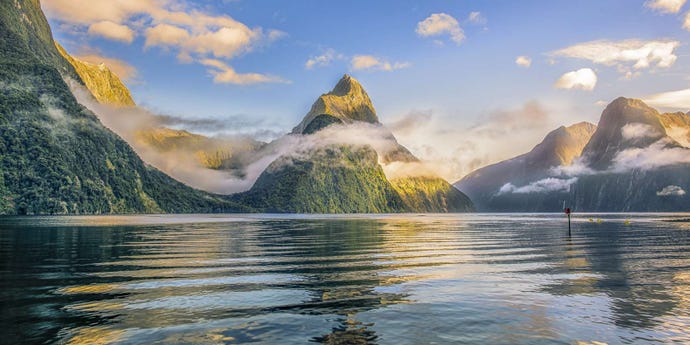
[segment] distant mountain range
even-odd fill
[[[455,186],[469,195],[481,211],[561,211],[564,204],[578,211],[690,211],[690,198],[686,192],[690,185],[690,151],[688,147],[690,131],[690,115],[682,113],[671,113],[661,114],[641,101],[620,97],[606,107],[597,126],[581,123],[567,128],[562,127],[552,132],[529,153],[476,170],[457,182]]]

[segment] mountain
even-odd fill
[[[169,153],[177,155],[191,155],[201,166],[211,169],[219,169],[231,171],[241,169],[251,157],[247,157],[262,148],[264,143],[246,138],[228,139],[213,138],[183,130],[177,130],[164,127],[157,127],[138,130],[135,134],[135,141],[132,145],[148,147],[160,153]]]
[[[454,184],[460,190],[467,194],[473,201],[479,211],[507,211],[518,210],[517,206],[512,205],[513,195],[499,193],[500,188],[509,183],[516,185],[524,185],[534,181],[538,181],[549,176],[551,168],[564,165],[570,165],[580,154],[598,127],[588,122],[581,122],[568,127],[562,126],[551,132],[537,145],[529,152],[511,159],[481,168],[472,172]],[[519,202],[527,206],[532,204],[524,199]],[[546,194],[536,195],[540,199],[550,196]],[[538,200],[538,204],[546,201]],[[521,197],[535,197],[522,195]]]
[[[666,131],[667,135],[671,137],[680,144],[686,147],[690,148],[690,113],[676,112],[674,113],[665,113],[660,115],[660,120]]]
[[[292,133],[299,134],[310,134],[333,123],[350,123],[357,121],[378,124],[379,121],[372,103],[368,95],[359,82],[350,76],[346,74],[336,85],[332,91],[322,95],[315,101],[310,110],[300,123],[293,129]]]
[[[265,144],[250,138],[218,138],[205,136],[181,130],[160,126],[155,115],[143,109],[138,108],[132,99],[130,91],[119,78],[105,64],[95,65],[80,60],[69,55],[60,45],[56,43],[57,50],[72,66],[84,83],[89,94],[88,99],[92,96],[95,101],[78,99],[84,105],[94,112],[104,125],[128,142],[146,163],[151,165],[176,179],[189,185],[201,188],[214,189],[203,183],[197,183],[201,178],[189,172],[195,169],[223,170],[233,177],[242,178],[245,174],[244,169],[254,153]]]
[[[658,141],[666,136],[665,128],[661,122],[660,115],[656,110],[648,106],[640,100],[619,97],[608,105],[603,112],[599,122],[597,130],[585,147],[582,154],[586,160],[590,168],[597,170],[604,170],[610,168],[616,155],[627,149],[644,148]]]
[[[310,151],[308,157],[282,157],[275,161],[261,174],[256,182],[248,192],[240,194],[239,201],[244,202],[255,208],[271,213],[381,213],[400,212],[404,206],[400,197],[386,178],[382,168],[377,161],[377,152],[368,146],[358,146],[338,145],[321,147]]]
[[[56,47],[61,56],[70,63],[85,85],[96,99],[100,102],[120,106],[136,106],[129,90],[117,75],[110,70],[104,63],[97,65],[84,61],[78,59],[68,54],[62,46],[55,42]]]
[[[518,163],[525,155],[471,173],[456,184],[476,201],[479,209],[485,211],[526,211],[555,212],[562,211],[563,203],[579,212],[666,211],[690,211],[690,198],[686,192],[690,186],[690,150],[673,137],[686,138],[688,115],[680,113],[662,114],[639,100],[619,97],[606,107],[594,132],[584,146],[574,145],[572,150],[582,147],[581,156],[555,165],[553,160],[541,159],[528,163]],[[523,174],[519,168],[521,164],[528,166],[540,166],[541,174]],[[668,134],[671,129],[675,131],[673,136]]]
[[[72,66],[59,52],[53,40],[49,26],[36,0],[0,2],[0,111],[0,214],[85,214],[120,213],[244,211],[249,209],[214,195],[189,188],[144,163],[124,141],[101,124],[94,114],[77,102],[63,78],[84,82]]]
[[[686,192],[690,187],[690,150],[683,146],[667,133],[664,123],[671,124],[673,116],[663,115],[640,100],[620,97],[607,106],[602,114],[597,131],[584,149],[582,156],[582,165],[594,171],[578,177],[578,181],[572,186],[570,197],[575,208],[582,210],[613,211],[690,211],[690,198]]]
[[[473,205],[469,198],[442,179],[432,174],[388,178],[384,169],[391,164],[421,164],[418,159],[397,141],[391,132],[380,123],[370,99],[360,82],[346,74],[329,93],[320,96],[300,123],[285,140],[297,141],[301,150],[279,156],[261,175],[249,191],[232,197],[238,201],[269,212],[365,213],[396,212],[465,212],[473,210]]]

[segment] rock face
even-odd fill
[[[303,120],[293,131],[293,136],[319,136],[323,130],[332,125],[344,125],[365,124],[377,130],[378,140],[387,143],[384,148],[375,149],[366,143],[351,142],[339,144],[325,144],[312,147],[296,156],[284,156],[277,158],[259,178],[250,191],[236,195],[234,199],[258,209],[273,212],[362,213],[397,212],[468,212],[474,209],[470,199],[441,178],[433,175],[395,178],[389,180],[380,164],[419,162],[417,158],[396,141],[395,137],[380,124],[370,100],[360,83],[346,74],[331,92],[319,97]]]
[[[376,112],[368,95],[359,82],[355,79],[348,75],[344,75],[331,92],[321,95],[313,105],[311,109],[299,125],[294,128],[292,132],[295,134],[308,134],[313,133],[326,126],[335,123],[351,123],[354,121],[358,121],[370,123],[379,123]]]
[[[531,202],[524,201],[524,197],[535,197],[527,195],[520,195],[515,205],[511,204],[516,196],[508,194],[499,194],[500,188],[508,183],[519,186],[546,178],[550,175],[551,168],[563,165],[569,165],[581,154],[583,149],[598,127],[586,121],[566,127],[562,126],[551,132],[537,145],[529,152],[514,158],[481,168],[469,174],[455,184],[456,187],[466,193],[474,202],[479,211],[515,211],[530,207]],[[547,201],[540,201],[549,195],[544,193],[543,195],[537,195],[540,204]]]
[[[602,114],[596,131],[583,150],[582,155],[590,167],[596,170],[604,170],[609,168],[615,155],[626,149],[647,147],[653,143],[666,136],[665,129],[661,122],[658,112],[640,100],[619,97],[607,106]]]
[[[0,214],[78,214],[174,212],[201,212],[247,210],[219,197],[192,189],[170,178],[159,171],[144,164],[126,143],[102,125],[94,115],[77,102],[62,77],[67,77],[82,82],[73,67],[60,55],[53,41],[50,29],[37,1],[33,0],[0,2],[0,108]]]
[[[685,147],[690,148],[690,115],[687,113],[678,112],[674,113],[666,113],[660,115],[660,120],[666,131],[667,135],[674,139],[677,142]]]
[[[56,42],[57,49],[61,56],[70,63],[85,85],[93,95],[99,102],[119,106],[134,106],[135,103],[128,88],[123,83],[118,76],[113,73],[107,66],[103,64],[97,65],[77,59],[68,54],[65,49]]]
[[[687,138],[687,115],[681,113],[661,114],[641,101],[622,97],[613,101],[603,112],[596,130],[584,146],[574,145],[569,147],[575,152],[582,146],[582,152],[579,158],[559,160],[550,159],[546,156],[535,160],[532,152],[498,164],[477,170],[458,182],[457,186],[468,193],[482,211],[522,211],[561,212],[563,203],[579,212],[662,211],[690,211],[690,199],[686,192],[690,187],[690,150],[682,144],[682,139]],[[528,174],[523,171],[527,167],[539,166],[535,175],[530,167]],[[675,135],[669,135],[668,129],[675,129]]]

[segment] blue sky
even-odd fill
[[[302,119],[317,96],[329,90],[345,72],[360,80],[372,98],[382,122],[391,126],[401,142],[422,158],[433,160],[454,160],[452,169],[458,176],[474,167],[502,159],[530,149],[552,128],[585,120],[596,122],[605,104],[619,96],[648,99],[664,110],[688,110],[686,103],[666,99],[658,93],[687,89],[690,82],[690,31],[683,28],[690,5],[678,0],[636,1],[344,1],[218,1],[160,0],[131,1],[42,0],[56,38],[73,54],[128,65],[137,72],[125,80],[139,105],[157,112],[191,118],[246,119],[246,132],[261,128],[279,133],[288,131]],[[202,41],[202,36],[219,32],[226,25],[234,30],[230,41]],[[174,41],[171,26],[189,32],[187,39]],[[415,128],[403,128],[401,119],[423,119]],[[519,55],[531,61],[530,66],[516,64]],[[215,78],[213,72],[226,72],[228,67],[235,73]],[[228,42],[224,50],[217,42]],[[154,36],[152,28],[162,29]]]

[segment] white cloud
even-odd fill
[[[423,37],[427,37],[445,35],[449,35],[451,40],[457,44],[461,44],[465,37],[464,32],[455,18],[445,13],[437,13],[431,15],[417,24],[416,33]]]
[[[530,57],[526,56],[518,56],[515,61],[515,63],[519,66],[526,68],[528,68],[531,66],[532,60]]]
[[[372,70],[391,71],[410,67],[410,63],[406,62],[398,62],[392,63],[377,57],[369,55],[355,55],[351,60],[351,70],[355,71],[362,70]]]
[[[674,185],[670,185],[665,187],[661,190],[657,192],[656,193],[657,196],[682,196],[686,194],[686,192],[679,186]]]
[[[158,46],[173,46],[180,45],[185,41],[189,39],[190,35],[187,30],[170,24],[159,24],[146,30],[145,33],[146,40],[145,41],[145,47]]]
[[[685,4],[686,0],[649,0],[645,2],[645,6],[661,13],[678,13],[681,9],[684,4]]]
[[[384,118],[384,123],[395,135],[399,142],[421,159],[439,175],[451,182],[456,181],[474,170],[518,155],[528,151],[534,147],[534,143],[562,121],[555,119],[552,114],[563,112],[533,101],[513,107],[482,111],[475,119],[469,122],[461,112],[445,111],[437,109],[417,109]]]
[[[609,66],[615,66],[619,72],[630,78],[637,75],[640,70],[651,68],[667,68],[673,65],[677,59],[675,53],[675,49],[680,45],[680,41],[664,40],[651,40],[647,41],[632,39],[630,40],[616,41],[600,40],[581,43],[553,52],[549,55],[556,57],[562,57],[588,60],[594,63]]]
[[[517,187],[511,183],[504,184],[499,190],[497,194],[498,195],[509,193],[520,194],[536,193],[555,192],[562,191],[566,192],[570,191],[570,186],[577,182],[578,178],[576,177],[564,179],[549,177],[528,184],[528,185]]]
[[[652,170],[660,167],[690,163],[690,150],[682,147],[675,146],[671,140],[663,138],[645,148],[632,148],[621,151],[613,159],[614,165],[610,170],[613,172],[626,172],[634,169],[647,170]]]
[[[651,138],[658,137],[660,134],[655,128],[647,124],[641,123],[629,123],[621,128],[621,132],[622,136],[625,140],[631,140],[643,138]]]
[[[241,85],[264,83],[289,83],[289,82],[278,77],[259,73],[238,73],[230,66],[219,60],[213,59],[205,59],[200,61],[201,64],[210,67],[209,72],[214,78],[213,79],[215,83],[223,83]]]
[[[133,14],[142,13],[153,13],[159,9],[154,0],[143,0],[139,1],[135,0],[116,1],[102,0],[42,0],[41,4],[44,10],[49,17],[56,18],[67,22],[79,24],[89,24],[101,21],[109,21],[117,23],[121,23],[130,18]]]
[[[91,35],[100,36],[108,39],[130,43],[133,41],[135,34],[128,26],[114,23],[110,21],[102,21],[90,25],[87,32]]]
[[[479,11],[472,11],[468,16],[467,21],[470,23],[475,24],[482,25],[486,24],[487,20]]]
[[[564,74],[558,79],[554,85],[556,88],[565,89],[579,89],[589,91],[593,90],[596,85],[597,81],[597,76],[595,72],[589,68],[583,68],[576,71],[568,72]]]
[[[685,110],[690,109],[690,88],[680,90],[665,92],[654,94],[643,98],[644,102],[652,106],[659,107],[673,108],[677,109],[681,109]]]
[[[685,18],[683,24],[683,28],[686,30],[690,31],[690,12],[687,12],[685,16]]]
[[[315,67],[324,67],[330,65],[331,62],[336,59],[340,59],[344,58],[342,54],[337,54],[335,50],[331,49],[327,49],[323,54],[315,56],[309,58],[305,64],[305,69],[312,69]]]
[[[122,0],[118,1],[100,0],[45,0],[41,2],[48,16],[62,23],[72,24],[75,30],[131,43],[135,35],[140,34],[145,37],[144,48],[159,47],[176,54],[181,62],[201,62],[208,59],[231,59],[237,56],[251,51],[258,46],[271,42],[288,35],[280,30],[265,30],[260,27],[251,28],[225,14],[210,14],[201,10],[196,6],[184,0]]]

